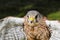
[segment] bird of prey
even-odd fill
[[[35,40],[39,39],[38,40],[41,40],[41,39],[44,40],[45,39],[45,40],[48,40],[49,39],[49,40],[60,40],[60,22],[54,20],[43,20],[42,15],[41,14],[39,14],[39,12],[36,12],[36,11],[29,11],[26,16],[23,17],[23,18],[18,18],[18,17],[5,17],[6,18],[0,19],[0,40],[27,40],[28,39],[28,40],[34,40],[35,37]],[[47,27],[48,26],[52,30],[50,39],[49,39],[49,35],[50,35],[49,33],[49,29]],[[25,24],[23,25],[23,24]],[[46,25],[48,25],[46,26]],[[38,14],[38,15],[37,14]],[[32,21],[31,21],[32,20]],[[26,23],[25,22],[26,22]],[[39,24],[39,25],[38,25]],[[25,25],[25,26],[24,26]],[[37,25],[38,25],[38,26]],[[44,26],[45,26],[45,27]],[[46,38],[46,39],[45,39]]]
[[[25,16],[24,29],[24,31],[27,37],[27,40],[49,40],[50,38],[50,34],[51,36],[50,31],[45,22],[43,19],[43,17],[38,11],[32,10],[30,12],[29,10]]]

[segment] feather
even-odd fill
[[[26,36],[23,30],[23,28],[24,18],[11,17],[7,17],[5,18],[0,20],[0,40],[26,40]]]
[[[41,14],[37,11],[30,10],[32,11],[28,11],[27,15],[25,16],[24,27],[24,31],[27,37],[27,40],[49,40],[50,38],[50,33],[49,26],[48,28],[44,20],[43,19],[42,15],[39,15]],[[29,19],[31,17],[32,19],[35,18],[34,20],[31,20]],[[35,19],[36,20],[38,21],[36,23]],[[34,17],[38,16],[37,17],[37,18]],[[26,16],[29,16],[29,18],[28,17]]]
[[[60,22],[57,20],[45,20],[45,21],[47,25],[50,29],[51,31],[51,35],[50,40],[60,40]]]

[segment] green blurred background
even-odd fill
[[[26,13],[27,11],[32,10],[36,10],[43,14],[45,17],[46,15],[48,19],[50,19],[57,20],[55,19],[60,20],[60,0],[0,0],[0,19],[8,16],[12,16],[23,17]]]

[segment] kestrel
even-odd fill
[[[24,27],[24,31],[26,34],[28,40],[49,40],[51,33],[50,35],[50,31],[45,22],[43,19],[43,17],[38,11],[32,10],[30,11],[28,11],[25,17]]]

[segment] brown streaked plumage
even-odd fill
[[[24,30],[27,36],[27,38],[28,40],[49,40],[50,37],[50,32],[49,29],[44,21],[42,15],[39,14],[39,12],[33,10],[28,12],[26,16],[25,15]],[[38,16],[35,18],[36,15]],[[30,17],[33,17],[33,18]],[[33,19],[34,18],[34,20]],[[32,19],[30,20],[30,19]],[[28,17],[29,16],[29,17]],[[30,18],[30,19],[29,18]]]

